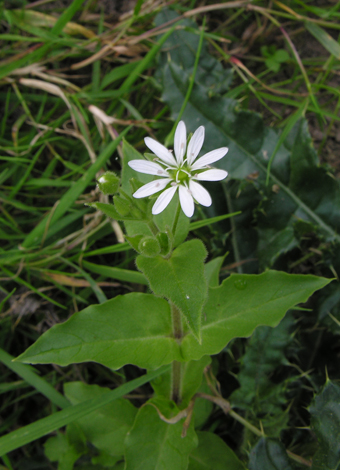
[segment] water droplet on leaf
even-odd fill
[[[238,279],[234,281],[234,285],[236,289],[241,290],[242,290],[246,289],[247,285],[247,282],[246,281],[241,279]]]

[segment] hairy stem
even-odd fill
[[[172,389],[171,396],[172,400],[176,403],[180,403],[181,399],[181,392],[182,370],[182,366],[181,362],[173,361],[172,366]],[[181,342],[183,335],[181,314],[178,308],[172,303],[170,303],[171,309],[173,329],[173,335],[176,341],[179,343]]]

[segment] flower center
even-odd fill
[[[184,183],[183,182],[188,180],[189,179],[188,176],[189,176],[187,172],[182,170],[178,170],[176,176],[176,181],[180,183]]]

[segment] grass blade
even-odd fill
[[[31,366],[30,366],[16,362],[11,362],[14,358],[9,354],[0,348],[0,361],[24,380],[42,394],[46,397],[54,404],[62,409],[71,406],[70,402],[61,394],[50,384],[45,380],[39,376],[37,371]]]
[[[97,173],[111,156],[116,149],[122,138],[130,129],[132,127],[127,127],[122,133],[118,135],[116,139],[109,144],[99,156],[96,161],[78,181],[75,185],[66,192],[60,200],[52,217],[48,214],[31,232],[26,238],[22,244],[25,249],[35,244],[39,243],[44,233],[47,223],[50,217],[50,224],[51,226],[61,218],[70,207],[83,192],[88,185],[94,178]]]
[[[14,431],[0,438],[0,456],[5,454],[35,440],[68,424],[89,414],[94,411],[118,398],[122,397],[139,387],[168,371],[171,366],[163,366],[155,371],[151,372],[129,382],[113,390],[98,397],[65,409],[22,428]]]

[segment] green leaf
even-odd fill
[[[180,405],[181,409],[186,408],[194,394],[197,392],[200,387],[202,382],[204,369],[211,363],[211,358],[208,356],[203,356],[199,361],[189,361],[182,363],[181,376],[181,396],[182,400]],[[171,386],[172,384],[172,370],[169,370],[168,372],[156,378],[151,384],[156,394],[165,398],[170,399],[172,390]]]
[[[175,424],[169,424],[161,420],[154,406],[147,404],[139,409],[135,423],[125,441],[126,447],[125,460],[126,458],[126,465],[125,470],[149,469],[156,470],[187,470],[189,455],[193,448],[197,446],[197,437],[194,431],[193,422],[189,427],[186,437],[181,437],[184,418]],[[159,411],[168,418],[174,416],[179,412],[178,408],[170,402]],[[158,400],[156,406],[160,407]]]
[[[305,24],[306,28],[322,45],[329,53],[333,55],[339,60],[340,58],[340,47],[339,43],[330,36],[327,32],[314,22],[306,21]]]
[[[75,314],[67,321],[52,328],[43,335],[17,359],[23,362],[36,363],[56,363],[60,365],[90,361],[95,361],[114,369],[118,369],[124,365],[131,363],[142,368],[153,369],[181,358],[177,343],[172,337],[172,325],[169,304],[164,300],[148,294],[133,293],[122,296],[118,296],[100,305],[93,305],[80,312]]]
[[[76,422],[78,424],[86,437],[94,446],[110,455],[118,457],[124,455],[124,440],[133,423],[136,416],[137,410],[127,399],[120,398],[104,406]],[[91,399],[99,397],[108,392],[109,388],[100,387],[96,385],[88,385],[81,382],[69,382],[64,385],[64,393],[68,400],[74,405],[78,404]]]
[[[278,441],[270,439],[261,438],[254,448],[250,451],[250,457],[248,466],[250,470],[294,470],[294,467],[292,465],[282,444]]]
[[[294,322],[294,318],[288,313],[282,321],[274,328],[263,326],[257,328],[253,334],[247,346],[246,352],[241,359],[240,373],[236,376],[241,386],[231,394],[230,401],[237,407],[247,411],[247,419],[255,425],[261,420],[266,436],[279,437],[282,430],[287,426],[288,416],[284,411],[286,404],[285,394],[287,386],[285,382],[273,383],[270,377],[280,366],[289,364],[285,356],[285,350],[294,338],[291,333]]]
[[[58,432],[57,436],[49,438],[44,445],[45,453],[48,459],[52,462],[58,462],[58,470],[73,470],[74,464],[82,454],[77,452],[74,448],[69,442],[66,435],[59,433]]]
[[[201,332],[202,342],[200,346],[193,334],[187,330],[180,346],[172,335],[172,322],[169,304],[164,300],[148,294],[134,293],[116,297],[100,305],[93,305],[74,315],[64,323],[55,326],[45,333],[16,360],[28,363],[56,363],[60,365],[66,365],[79,362],[94,361],[116,370],[126,364],[134,364],[142,368],[153,369],[174,361],[198,360],[203,356],[219,353],[232,338],[249,336],[258,325],[275,326],[283,317],[286,311],[301,302],[305,302],[313,292],[328,284],[330,280],[309,275],[292,275],[276,271],[268,271],[260,275],[243,275],[233,274],[218,287],[210,289],[208,301],[204,308],[204,318]]]
[[[284,62],[288,61],[290,57],[287,51],[283,49],[278,49],[274,54],[274,56],[273,56],[276,61],[281,63]]]
[[[262,119],[258,114],[240,109],[238,102],[213,92],[200,76],[195,82],[189,101],[183,115],[189,132],[194,132],[198,125],[205,125],[206,136],[202,153],[224,146],[229,146],[228,155],[215,164],[216,166],[227,170],[231,178],[242,179],[255,172],[259,175],[256,184],[261,187],[264,183],[264,179],[270,156],[275,150],[276,154],[271,166],[270,183],[280,191],[280,196],[289,199],[292,207],[291,217],[296,220],[301,218],[319,226],[319,230],[329,240],[340,241],[339,231],[340,217],[340,183],[332,178],[325,169],[315,166],[313,175],[300,172],[298,186],[290,184],[289,158],[292,162],[297,155],[303,158],[313,150],[311,142],[297,137],[295,147],[300,142],[304,152],[295,152],[295,148],[289,148],[287,141],[276,151],[279,135],[277,131],[265,127]],[[163,100],[168,104],[175,120],[180,110],[189,85],[196,48],[197,35],[178,31],[162,54],[157,72],[160,77],[163,88]],[[206,58],[201,57],[199,69],[209,74]],[[301,120],[301,125],[306,127],[306,121]],[[165,19],[166,12],[162,13],[161,20]],[[179,42],[181,45],[180,52],[176,46]],[[210,56],[211,63],[218,61]]]
[[[104,213],[107,216],[113,219],[125,221],[126,220],[135,220],[135,218],[131,216],[131,217],[127,216],[123,216],[118,212],[113,204],[109,204],[97,202],[95,203],[87,203],[86,205],[97,209]]]
[[[137,283],[138,284],[147,285],[148,283],[145,277],[140,273],[136,271],[128,270],[120,268],[103,265],[96,264],[83,260],[82,265],[87,269],[95,273],[102,275],[106,277],[125,282]]]
[[[197,435],[199,442],[198,447],[193,450],[190,455],[188,470],[245,470],[246,468],[231,449],[230,449],[220,437],[213,433],[209,432],[198,432]]]
[[[309,409],[311,416],[311,426],[316,435],[319,442],[319,449],[313,458],[312,470],[329,470],[338,469],[340,465],[340,443],[339,439],[340,431],[340,387],[336,384],[328,380],[324,388],[314,399]]]
[[[205,264],[205,275],[207,279],[210,288],[211,287],[218,287],[219,285],[219,273],[225,258],[225,256],[221,256],[214,259]]]
[[[201,332],[202,342],[200,346],[191,335],[185,336],[180,347],[184,358],[197,359],[206,354],[210,355],[219,353],[232,338],[250,336],[256,327],[260,325],[276,326],[283,317],[287,310],[302,302],[305,302],[312,293],[328,284],[331,280],[308,275],[292,275],[277,271],[268,271],[259,275],[245,275],[233,274],[223,282],[220,287],[210,289],[208,300],[204,308]]]
[[[201,315],[203,306],[206,300],[207,292],[207,282],[204,273],[204,261],[206,257],[206,250],[203,244],[200,240],[191,240],[180,245],[172,254],[170,258],[166,259],[161,256],[153,258],[149,258],[142,256],[138,256],[136,260],[137,267],[142,271],[149,281],[151,288],[156,295],[165,297],[178,307],[184,316],[190,329],[198,340],[200,337]]]
[[[98,397],[68,408],[64,410],[57,412],[52,415],[16,430],[4,436],[0,437],[0,457],[7,453],[35,440],[70,423],[87,415],[105,405],[117,399],[122,397],[137,388],[152,380],[168,370],[168,366],[149,373],[131,381],[113,390]]]

